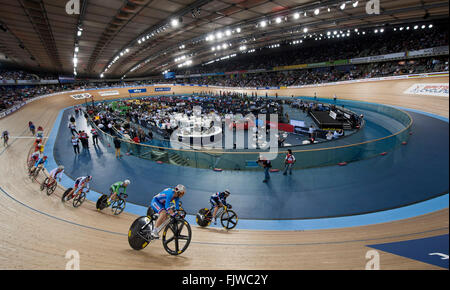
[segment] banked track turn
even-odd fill
[[[400,221],[359,227],[328,230],[296,231],[266,231],[236,230],[228,232],[222,230],[193,228],[193,239],[189,248],[183,255],[175,257],[167,254],[159,241],[139,253],[128,246],[126,233],[135,216],[127,213],[118,216],[97,212],[93,203],[87,202],[77,209],[62,204],[59,197],[63,191],[60,187],[51,198],[40,191],[37,182],[32,183],[26,173],[26,157],[33,142],[31,138],[11,139],[11,146],[5,150],[0,149],[0,269],[64,269],[68,261],[65,257],[67,251],[74,250],[80,252],[80,269],[297,269],[364,269],[367,261],[365,255],[369,249],[366,245],[408,240],[448,234],[449,213],[448,209]],[[311,96],[316,92],[319,97],[331,97],[335,94],[342,98],[387,104],[425,111],[448,118],[449,112],[449,99],[444,97],[417,96],[403,95],[404,91],[415,83],[449,83],[446,78],[422,79],[339,85],[293,91],[283,90],[284,95],[300,95]],[[7,128],[12,136],[30,136],[27,125],[30,120],[46,129],[47,135],[61,109],[79,103],[67,94],[45,98],[31,103],[12,115],[0,120],[0,129]],[[381,269],[443,269],[428,264],[379,251]],[[193,88],[177,88],[175,93],[191,93]],[[258,91],[258,95],[266,93]]]

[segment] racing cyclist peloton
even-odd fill
[[[216,215],[219,208],[219,207],[226,206],[231,209],[231,205],[227,204],[226,199],[227,198],[230,196],[230,191],[228,190],[223,191],[225,192],[218,192],[214,194],[210,197],[210,202],[212,206],[213,207],[214,207],[213,217],[213,221],[215,225],[217,224]]]
[[[68,197],[73,195],[78,188],[81,192],[84,188],[87,188],[89,192],[89,183],[92,179],[92,176],[87,176],[85,177],[80,177],[76,179],[74,187],[67,196]]]
[[[175,202],[175,209],[178,210],[179,208],[179,199],[184,196],[186,191],[185,186],[180,184],[173,188],[168,188],[153,197],[151,204],[152,209],[160,215],[157,220],[154,228],[150,234],[156,239],[160,238],[159,237],[159,228],[162,224],[167,218],[167,211],[171,216],[175,215],[175,214],[172,208],[172,200],[176,201]]]
[[[110,195],[107,201],[108,205],[112,204],[111,203],[111,200],[116,200],[119,193],[119,189],[122,188],[123,190],[123,192],[119,194],[126,194],[126,191],[129,184],[131,183],[130,180],[126,180],[122,182],[122,181],[117,182],[111,185],[110,190]]]

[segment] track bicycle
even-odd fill
[[[56,180],[57,179],[53,179],[51,183],[50,181],[50,177],[46,177],[46,178],[42,183],[40,188],[42,192],[43,191],[46,189],[46,192],[48,196],[49,196],[54,193],[54,192],[56,189],[58,184]]]
[[[68,188],[64,193],[61,198],[62,202],[64,203],[73,199],[72,203],[75,208],[79,207],[85,201],[87,192],[89,192],[89,190],[90,189],[78,187],[73,193],[69,195],[73,188]]]
[[[162,239],[162,243],[165,250],[171,255],[179,255],[186,251],[190,244],[192,237],[192,232],[189,224],[179,212],[174,216],[169,216],[165,222],[161,225],[159,233],[163,230]],[[142,250],[152,243],[154,239],[151,234],[156,222],[158,215],[150,211],[150,216],[144,216],[140,217],[133,222],[128,232],[128,241],[130,246],[135,250]]]
[[[227,206],[223,206],[219,208],[215,217],[216,218],[220,217],[221,224],[225,229],[229,230],[234,229],[237,225],[238,221],[238,217],[236,213],[232,209],[231,211],[232,205]],[[202,227],[206,227],[210,225],[213,219],[214,206],[210,209],[206,208],[200,209],[196,216],[196,221],[198,225]]]
[[[120,193],[118,194],[117,195],[116,200],[112,200],[112,201],[109,205],[108,202],[108,195],[104,194],[97,200],[96,207],[98,211],[100,211],[108,207],[111,207],[112,212],[114,215],[118,215],[122,213],[125,208],[126,204],[126,198],[129,196],[126,194]]]
[[[33,169],[34,166],[28,168],[29,177],[32,179],[36,179],[39,174],[43,168],[43,164],[39,165]]]

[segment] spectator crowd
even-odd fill
[[[361,64],[348,64],[336,66],[293,70],[285,70],[203,77],[179,78],[167,80],[160,76],[152,76],[140,81],[120,81],[108,82],[78,81],[74,84],[46,85],[0,85],[0,112],[22,103],[28,99],[38,96],[66,90],[145,85],[157,83],[178,83],[238,87],[269,87],[310,85],[342,81],[419,73],[448,71],[448,55],[380,62]],[[409,51],[442,46],[448,46],[448,31],[447,26],[438,24],[431,28],[414,30],[394,31],[390,28],[383,33],[373,34],[357,35],[352,31],[352,36],[338,39],[328,39],[316,41],[308,38],[301,44],[296,45],[284,44],[275,49],[265,48],[250,54],[241,54],[236,57],[206,65],[202,65],[175,71],[176,75],[183,75],[258,69],[269,69],[276,67],[297,64],[304,64],[331,61]],[[16,80],[57,79],[57,76],[44,73],[38,75],[34,73],[21,70],[12,70],[0,69],[0,80]]]

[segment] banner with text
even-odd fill
[[[449,84],[447,83],[432,83],[428,84],[415,84],[409,88],[403,93],[405,94],[422,95],[439,96],[444,97],[449,97]]]

